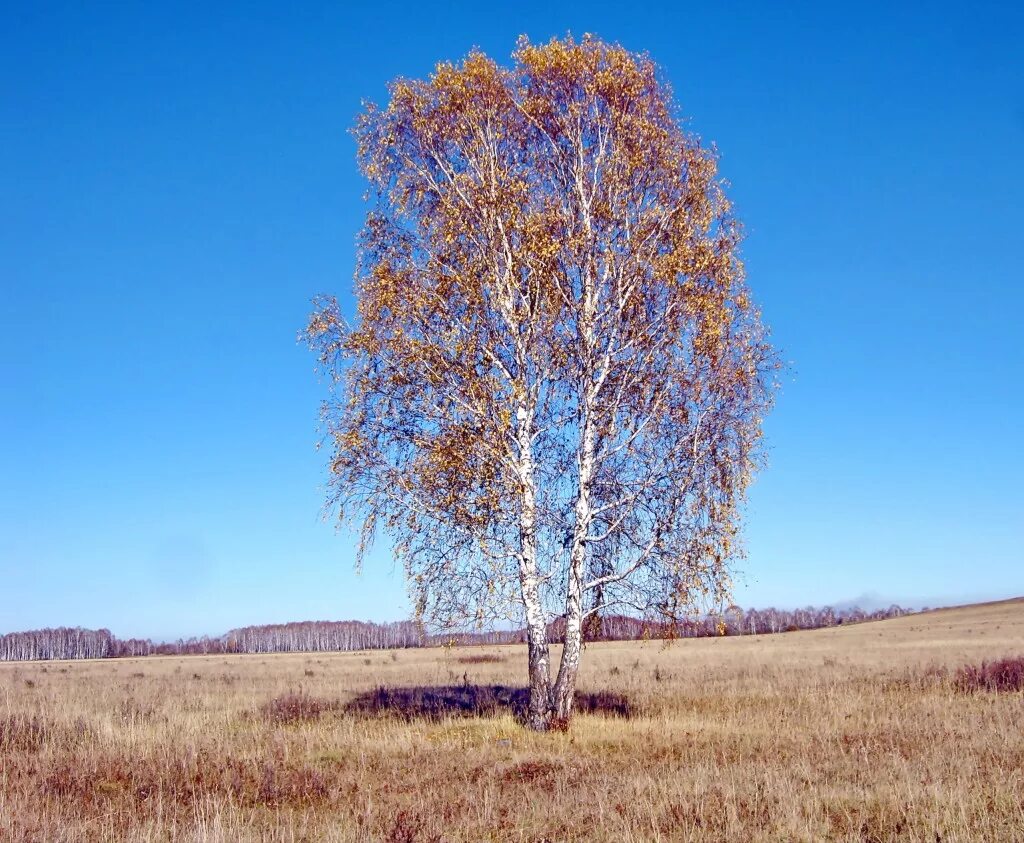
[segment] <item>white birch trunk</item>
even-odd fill
[[[550,718],[551,701],[550,684],[550,664],[546,622],[540,597],[540,578],[537,562],[536,539],[536,489],[529,418],[525,408],[519,407],[519,471],[523,495],[520,523],[520,583],[526,619],[529,669],[529,698],[527,720],[530,728],[541,731],[547,729]]]
[[[577,678],[582,648],[583,590],[583,580],[587,557],[587,538],[591,518],[590,487],[593,475],[594,459],[594,430],[586,412],[581,437],[580,468],[580,487],[575,509],[575,522],[567,582],[565,613],[565,633],[563,650],[553,696],[554,718],[566,723],[572,716]]]
[[[596,283],[596,267],[592,265],[584,271],[579,332],[581,363],[580,379],[578,384],[580,407],[580,434],[578,455],[579,485],[574,508],[574,525],[566,587],[564,644],[557,678],[553,692],[553,716],[561,723],[567,725],[572,716],[577,678],[582,648],[583,584],[588,553],[587,542],[592,517],[591,490],[595,466],[595,451],[596,435],[594,414],[595,384],[595,319],[597,308]],[[592,232],[588,204],[583,201],[585,225],[589,236]],[[583,188],[579,185],[580,195],[583,200]]]

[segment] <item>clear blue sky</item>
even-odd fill
[[[404,585],[383,548],[364,575],[353,573],[351,541],[320,519],[324,456],[314,451],[320,388],[297,336],[316,292],[338,292],[350,305],[354,237],[364,209],[348,131],[363,97],[380,101],[394,76],[424,76],[438,59],[458,59],[474,44],[505,61],[521,32],[535,40],[588,31],[650,54],[661,64],[693,129],[720,148],[722,170],[749,233],[745,249],[751,285],[792,368],[768,428],[771,464],[752,491],[740,604],[789,606],[849,600],[869,591],[895,600],[962,600],[1024,594],[1022,271],[1024,232],[1024,8],[1020,3],[815,4],[601,3],[46,4],[6,5],[0,53],[0,631],[48,625],[109,626],[117,635],[171,636],[219,632],[246,623],[322,618],[398,619],[407,612]]]

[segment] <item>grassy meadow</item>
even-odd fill
[[[169,657],[81,662],[0,663],[0,840],[25,841],[569,841],[1024,841],[1024,692],[966,692],[956,685],[956,669],[988,659],[1024,655],[1024,599],[934,612],[854,626],[754,637],[590,644],[584,655],[580,684],[583,710],[568,733],[533,734],[518,726],[514,713],[526,672],[526,648],[513,646],[320,654]]]

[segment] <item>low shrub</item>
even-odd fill
[[[983,691],[996,692],[1015,692],[1024,690],[1024,657],[1015,657],[990,662],[984,661],[978,665],[967,665],[960,669],[956,675],[954,685],[960,692],[971,693]]]

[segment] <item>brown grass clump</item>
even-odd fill
[[[1010,667],[1024,650],[1024,600],[818,631],[663,642],[593,642],[581,667],[578,713],[567,732],[531,733],[517,722],[525,699],[523,646],[401,651],[397,663],[383,651],[365,667],[366,653],[318,654],[314,677],[308,655],[202,656],[48,664],[0,664],[0,841],[274,843],[303,840],[330,843],[435,843],[572,841],[601,843],[883,841],[1023,840],[1024,693],[964,693],[957,676],[979,676],[978,691],[1012,688]],[[482,663],[459,683],[452,662],[491,651],[505,661]]]
[[[262,712],[268,721],[279,724],[291,724],[318,719],[324,713],[336,709],[338,704],[332,701],[313,697],[301,691],[284,694],[274,698],[263,705]]]
[[[500,775],[501,781],[506,784],[538,784],[550,787],[557,785],[561,781],[571,780],[575,778],[572,766],[562,762],[556,762],[549,760],[529,760],[516,763],[505,769]]]
[[[29,753],[38,752],[42,747],[49,730],[47,725],[42,719],[35,715],[29,716],[22,714],[18,714],[0,718],[0,753],[7,752],[25,752]]]
[[[993,692],[1018,692],[1024,690],[1024,656],[993,661],[984,661],[977,665],[967,665],[960,669],[954,681],[958,690],[968,693],[984,691]]]
[[[472,654],[458,657],[456,660],[459,664],[499,664],[506,661],[506,657],[495,654],[485,653],[483,654]]]
[[[402,810],[397,813],[392,824],[388,830],[385,838],[388,843],[444,843],[444,837],[440,834],[432,834],[429,830],[428,821],[420,815],[408,810]]]

